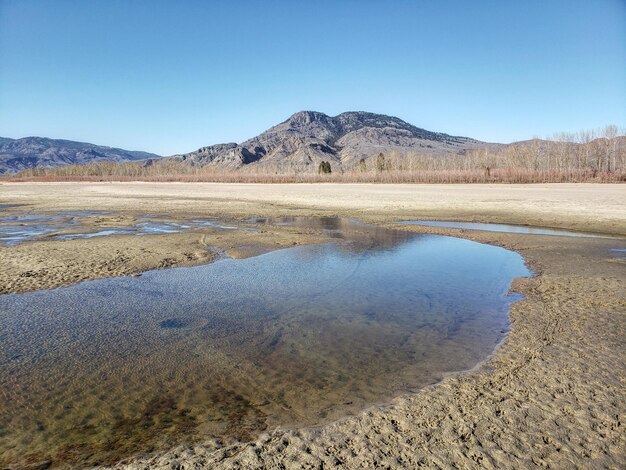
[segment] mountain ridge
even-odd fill
[[[302,171],[315,172],[323,161],[331,162],[333,170],[350,169],[382,153],[386,155],[443,157],[447,155],[463,155],[467,152],[479,148],[495,148],[507,145],[483,142],[472,138],[431,131],[418,127],[394,116],[363,111],[349,111],[333,116],[317,111],[300,111],[255,136],[240,143],[230,142],[201,147],[195,151],[163,157],[149,152],[133,151],[81,142],[41,137],[27,137],[19,139],[0,138],[0,174],[18,172],[25,169],[41,167],[46,168],[103,161],[122,162],[146,160],[145,164],[150,165],[155,160],[180,162],[198,167],[213,166],[217,169],[279,172],[284,171]]]
[[[90,143],[43,137],[31,136],[15,139],[0,136],[0,174],[17,172],[29,168],[44,167],[48,168],[73,164],[84,164],[104,160],[116,162],[144,160],[161,157],[152,153],[141,151],[134,151],[113,147],[96,145]]]
[[[425,130],[408,123],[397,117],[361,111],[351,111],[332,116],[316,111],[299,111],[284,121],[268,129],[257,136],[240,143],[229,143],[206,146],[195,151],[176,155],[167,158],[199,166],[213,165],[233,169],[239,169],[247,166],[283,168],[308,170],[314,169],[323,161],[330,161],[336,166],[347,168],[356,165],[360,160],[391,151],[398,153],[423,153],[437,155],[462,153],[475,148],[497,144],[491,144],[470,138]]]

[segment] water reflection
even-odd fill
[[[611,236],[592,233],[528,226],[505,224],[484,223],[445,221],[402,221],[401,224],[410,225],[420,225],[425,226],[488,231],[506,233],[514,233],[542,235],[592,238],[623,238],[618,236]]]
[[[123,234],[142,235],[178,233],[194,229],[207,227],[222,230],[258,230],[255,228],[226,225],[214,220],[196,219],[185,221],[181,223],[169,221],[167,216],[149,215],[141,217],[137,223],[130,223],[124,226],[108,227],[98,230],[84,225],[83,218],[107,215],[111,212],[94,210],[83,210],[77,211],[61,210],[51,214],[41,214],[25,213],[0,217],[0,244],[7,246],[13,246],[30,240],[43,239],[44,235],[50,238],[63,240],[84,239]],[[72,233],[57,233],[70,231]]]
[[[57,213],[74,217],[87,217],[99,215],[107,215],[112,213],[108,211],[94,210],[61,210]]]
[[[622,248],[614,248],[609,250],[612,257],[623,260],[626,260],[626,249]]]
[[[59,231],[76,223],[70,217],[59,215],[45,215],[21,214],[0,217],[0,244],[7,246],[12,246],[29,239],[38,237]]]
[[[204,266],[148,272],[138,278],[119,278],[89,281],[71,287],[18,295],[0,296],[0,377],[5,391],[0,397],[0,464],[17,466],[49,459],[54,464],[91,465],[186,442],[229,436],[246,439],[277,425],[319,424],[441,379],[444,372],[471,368],[491,352],[508,327],[507,310],[514,297],[507,294],[512,278],[529,274],[518,254],[500,248],[443,236],[415,235],[370,227],[353,221],[326,221],[308,224],[339,232],[343,238],[336,244],[290,248],[243,260],[223,260]]]
[[[362,250],[370,248],[381,250],[395,247],[410,239],[414,239],[415,235],[403,231],[391,230],[366,224],[356,219],[337,217],[311,217],[293,216],[289,217],[262,218],[260,217],[247,219],[243,222],[274,226],[290,226],[311,231],[320,231],[331,238],[348,239],[351,243],[348,247],[353,250]]]
[[[124,228],[112,228],[110,229],[101,230],[93,232],[80,233],[64,234],[55,236],[55,238],[64,240],[68,240],[84,238],[84,239],[122,234],[137,234],[136,230]]]

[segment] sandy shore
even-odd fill
[[[119,276],[135,275],[147,270],[207,263],[221,257],[241,258],[280,248],[319,241],[321,237],[314,234],[304,234],[297,231],[280,228],[255,232],[245,231],[222,231],[208,228],[191,232],[153,236],[117,235],[87,239],[34,241],[11,247],[0,247],[0,257],[3,267],[0,273],[0,294],[25,292],[34,290],[64,286],[85,280]],[[97,222],[83,224],[84,229],[103,229],[109,226],[109,217],[100,217]],[[127,221],[135,221],[136,217],[126,216]]]
[[[151,183],[0,183],[0,202],[23,203],[39,208],[88,208],[104,210],[129,210],[151,212],[156,210],[183,213],[194,211],[217,214],[270,214],[297,209],[323,214],[350,214],[355,217],[369,216],[425,217],[488,221],[505,220],[510,223],[564,227],[578,229],[592,229],[615,233],[626,233],[626,190],[623,185],[579,184],[495,185],[396,185],[374,184],[281,184]]]
[[[451,376],[439,384],[317,429],[276,430],[250,442],[219,447],[213,441],[174,449],[153,456],[133,459],[119,465],[134,468],[226,468],[338,466],[342,467],[519,468],[546,466],[553,468],[623,468],[626,464],[626,440],[624,432],[626,357],[626,263],[612,256],[610,248],[626,248],[625,240],[567,238],[434,229],[402,225],[403,230],[453,234],[518,250],[538,276],[518,282],[515,288],[527,297],[513,306],[511,332],[491,360],[470,372]],[[177,184],[67,184],[0,184],[0,204],[24,204],[28,210],[93,209],[114,211],[113,217],[138,217],[141,213],[189,214],[231,219],[272,215],[337,215],[357,217],[382,226],[403,218],[434,218],[531,224],[626,235],[626,189],[617,185],[448,186],[428,185],[264,185]],[[17,292],[66,284],[90,278],[129,274],[153,268],[211,261],[216,248],[240,256],[296,243],[311,243],[322,239],[318,234],[290,229],[268,228],[266,232],[203,232],[143,237],[119,236],[104,239],[30,242],[16,247],[0,248],[2,292]],[[106,217],[93,221],[93,227],[110,225]]]

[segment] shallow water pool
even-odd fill
[[[507,331],[509,304],[520,297],[508,294],[512,278],[529,275],[520,255],[505,249],[456,238],[430,235],[414,235],[343,221],[335,229],[345,235],[338,243],[290,248],[242,260],[224,259],[208,265],[148,272],[140,276],[89,281],[67,288],[0,296],[0,378],[5,392],[0,397],[0,464],[17,466],[49,460],[54,465],[88,465],[111,462],[134,454],[212,438],[248,439],[275,427],[320,424],[440,380],[446,372],[469,369],[488,356]]]
[[[97,228],[84,226],[84,218],[109,215],[111,212],[94,210],[80,210],[74,211],[62,210],[44,214],[29,211],[15,214],[4,215],[0,204],[0,245],[13,246],[32,240],[64,240],[85,239],[117,235],[147,235],[179,233],[194,229],[211,228],[222,230],[240,230],[253,231],[258,229],[251,227],[243,227],[232,225],[227,225],[215,220],[196,219],[184,221],[180,223],[167,220],[169,216],[147,215],[140,218],[138,222],[133,222],[123,226]],[[68,231],[72,233],[62,233]]]
[[[594,233],[582,232],[547,228],[507,224],[483,223],[448,221],[414,221],[411,220],[399,222],[402,224],[409,225],[420,225],[425,226],[488,231],[504,233],[515,233],[537,235],[596,238],[620,238]]]

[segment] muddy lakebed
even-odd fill
[[[521,297],[509,292],[512,279],[530,275],[520,254],[498,247],[446,236],[417,234],[372,226],[348,219],[324,218],[248,219],[242,224],[290,224],[326,233],[332,243],[292,247],[245,259],[222,259],[207,265],[151,271],[135,276],[86,281],[69,287],[0,296],[0,378],[4,389],[0,401],[0,462],[5,466],[39,464],[55,466],[83,466],[111,463],[130,456],[194,442],[215,440],[216,446],[235,440],[247,440],[276,428],[320,425],[440,381],[447,373],[470,369],[488,357],[507,332],[509,305]]]

